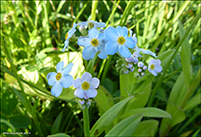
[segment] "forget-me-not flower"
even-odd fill
[[[78,45],[83,46],[84,46],[83,54],[83,58],[86,60],[88,60],[92,59],[95,55],[96,52],[101,51],[98,56],[102,59],[105,59],[107,57],[107,53],[105,51],[105,40],[106,40],[103,34],[104,33],[99,33],[99,31],[97,29],[93,28],[88,31],[88,37],[83,37],[83,36],[78,38]]]
[[[82,98],[86,99],[93,98],[97,95],[97,90],[94,88],[98,88],[100,81],[99,79],[95,77],[93,79],[90,73],[86,72],[82,75],[82,76],[81,80],[80,78],[76,78],[78,79],[74,80],[73,85],[76,89],[77,88],[74,92],[74,95],[77,97],[82,99]]]
[[[128,36],[128,31],[126,27],[122,27],[118,26],[115,30],[115,28],[110,26],[111,27],[108,27],[105,31],[105,37],[109,40],[106,45],[105,47],[105,51],[108,53],[106,54],[113,55],[117,52],[119,52],[121,56],[126,57],[124,58],[128,58],[132,55],[131,54],[128,48],[134,48],[135,46],[135,44],[133,38],[129,37]]]
[[[157,72],[158,73],[162,71],[162,67],[160,66],[161,62],[159,59],[153,60],[155,59],[151,59],[149,63],[148,68],[149,72],[153,74],[155,76],[157,76]]]
[[[56,65],[56,69],[57,73],[53,72],[48,73],[46,79],[47,77],[48,83],[51,86],[53,86],[51,90],[51,94],[55,96],[56,97],[58,97],[61,93],[63,88],[67,88],[71,86],[73,82],[73,78],[72,76],[68,74],[70,72],[73,65],[73,63],[69,63],[63,70],[64,64],[63,60],[62,62],[60,62]]]
[[[82,25],[87,26],[91,29],[93,28],[97,28],[100,27],[98,28],[105,27],[106,27],[106,24],[104,22],[100,22],[89,20],[91,21],[82,22],[78,23],[78,25]]]
[[[62,52],[64,52],[67,47],[68,50],[69,39],[73,36],[76,31],[76,28],[78,24],[74,23],[72,28],[66,33],[65,37],[64,48],[63,47]]]

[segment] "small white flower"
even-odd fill
[[[73,65],[73,63],[69,63],[63,70],[64,64],[63,60],[62,62],[59,62],[56,66],[57,73],[53,72],[48,73],[46,79],[47,77],[48,83],[51,86],[53,86],[51,90],[51,94],[55,96],[56,97],[58,97],[61,93],[63,88],[67,88],[71,86],[73,82],[73,78],[72,76],[68,74],[70,72]]]
[[[162,71],[162,67],[160,66],[161,62],[159,59],[153,60],[155,59],[151,59],[149,63],[148,69],[150,73],[151,73],[155,76],[157,76],[157,72],[158,73]]]
[[[69,39],[73,36],[76,31],[77,24],[75,23],[74,23],[72,28],[67,32],[65,36],[65,40],[64,45],[65,43],[64,49],[63,47],[62,52],[64,52],[67,47],[68,50]]]
[[[80,78],[76,78],[78,79],[74,80],[73,85],[76,89],[77,88],[74,92],[74,95],[77,97],[82,99],[82,98],[86,99],[90,98],[94,98],[97,94],[97,90],[94,89],[97,88],[98,88],[100,82],[98,78],[94,77],[93,79],[91,75],[91,74],[87,72],[85,72],[82,76],[81,80]]]

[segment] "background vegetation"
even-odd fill
[[[162,61],[163,73],[156,77],[148,74],[141,79],[134,78],[132,73],[125,75],[119,75],[115,68],[115,62],[119,57],[115,55],[104,60],[97,60],[93,70],[94,76],[98,77],[101,81],[101,85],[98,90],[98,95],[93,102],[89,110],[91,128],[101,115],[119,101],[127,96],[127,90],[131,91],[137,99],[135,100],[130,100],[125,108],[120,112],[119,119],[129,116],[141,108],[156,107],[166,111],[171,115],[171,119],[164,116],[157,117],[157,115],[143,112],[144,116],[133,135],[156,136],[162,135],[173,136],[201,136],[200,127],[200,99],[201,95],[200,80],[200,59],[201,55],[200,42],[200,14],[201,14],[199,1],[172,1],[168,2],[156,1],[84,1],[80,0],[76,1],[17,1],[1,1],[1,110],[1,132],[2,136],[9,136],[4,134],[5,132],[12,133],[20,132],[27,134],[27,136],[43,136],[52,135],[58,133],[65,133],[71,136],[83,136],[82,114],[80,109],[74,99],[73,88],[63,90],[61,96],[57,98],[53,97],[50,92],[51,87],[47,83],[46,75],[51,71],[55,71],[55,67],[58,62],[62,60],[67,64],[72,61],[75,65],[71,73],[74,78],[80,77],[83,73],[86,67],[77,44],[71,43],[68,52],[61,52],[64,46],[65,34],[72,26],[73,23],[90,20],[95,20],[101,22],[105,22],[107,26],[116,26],[121,25],[133,30],[138,40],[138,47],[147,48],[156,53]],[[112,127],[108,127],[100,136],[104,136]],[[149,60],[148,56],[144,56],[144,60]],[[106,66],[103,70],[101,66]],[[15,136],[24,136],[19,134]]]

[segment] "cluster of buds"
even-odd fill
[[[82,98],[84,99],[78,98],[76,96],[76,99],[80,108],[83,109],[85,109],[86,105],[88,108],[91,106],[91,100],[90,99],[86,99]]]
[[[137,67],[138,67],[136,75],[137,77],[142,76],[146,75],[145,74],[146,69],[147,71],[147,67],[148,66],[144,65],[144,63],[140,61],[139,63],[138,61]]]

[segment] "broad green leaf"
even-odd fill
[[[134,72],[130,72],[130,73],[122,75],[120,75],[120,92],[121,96],[126,97],[130,94],[131,94],[131,93],[134,88],[135,81]]]
[[[157,56],[157,58],[161,60],[161,66],[163,67],[167,65],[174,52],[175,51],[171,49],[171,50],[166,51]]]
[[[93,136],[97,136],[101,134],[107,127],[109,125],[110,125],[117,116],[121,110],[130,99],[134,97],[132,96],[130,97],[129,97],[116,104],[104,113],[96,122],[93,126],[90,132],[90,135]]]
[[[125,119],[120,122],[109,131],[106,135],[106,137],[115,136],[121,137],[122,136],[131,136],[135,130],[137,126],[140,122],[143,117],[143,114],[137,114],[139,115],[134,115],[129,117]]]
[[[163,118],[160,128],[160,132],[159,130],[160,136],[165,136],[169,133],[168,132],[171,128],[172,127],[177,124],[183,121],[186,117],[184,113],[181,109],[174,105],[170,104],[166,111],[167,112],[170,114],[171,114],[172,119]]]
[[[134,95],[135,93],[137,94],[133,96],[135,97],[134,98],[130,100],[128,104],[127,103],[125,112],[129,111],[130,109],[137,108],[141,108],[145,106],[146,105],[150,95],[151,91],[151,85],[152,85],[150,81],[146,81],[150,83],[149,84],[143,83],[141,87],[140,87],[136,90],[134,91]]]
[[[201,98],[201,93],[200,93],[196,95],[188,101],[186,105],[183,110],[185,111],[190,109],[200,104],[201,103],[201,99],[200,96]]]
[[[13,111],[17,105],[18,103],[18,101],[14,93],[12,92],[7,92],[3,93],[3,94],[1,98],[1,103],[0,110],[7,115],[10,115]]]
[[[48,137],[70,137],[70,136],[64,133],[58,133],[56,134],[46,136]]]
[[[51,130],[51,134],[54,134],[59,132],[59,129],[62,117],[63,113],[64,112],[60,112],[60,114],[59,114],[54,122],[54,123]]]
[[[143,114],[144,117],[148,117],[163,118],[170,118],[171,120],[171,115],[163,110],[156,108],[150,107],[147,107],[143,108],[138,108],[129,110],[125,112],[124,113],[121,117],[124,117],[122,118],[130,116],[134,114]]]
[[[132,135],[132,136],[139,137],[143,137],[141,136],[148,137],[154,137],[157,131],[159,122],[156,120],[146,120],[141,122],[140,122],[136,129]]]
[[[194,130],[189,130],[191,131],[188,131],[178,136],[181,137],[186,137],[190,135],[193,131]]]
[[[191,45],[190,47],[188,40],[188,36],[184,41],[182,45],[181,52],[181,57],[182,69],[184,74],[185,84],[187,85],[187,89],[190,85],[191,79]],[[182,38],[184,33],[185,33],[185,29],[184,31],[183,26],[180,20],[179,21],[179,29],[180,39]]]
[[[27,116],[21,115],[17,115],[19,116],[11,116],[9,119],[11,124],[16,128],[27,128],[31,123],[30,117],[29,119]]]
[[[111,94],[102,86],[99,86],[98,90],[97,88],[98,93],[96,97],[94,99],[97,103],[99,107],[102,111],[101,110],[101,115],[111,107],[114,103],[112,104],[109,103],[108,98],[112,98]],[[109,101],[112,102],[114,101]]]

